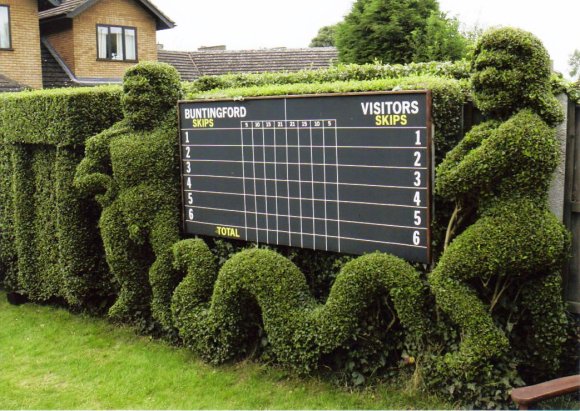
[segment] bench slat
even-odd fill
[[[520,405],[520,409],[527,409],[527,406],[543,400],[570,393],[580,390],[580,375],[573,375],[552,380],[535,385],[517,388],[512,390],[511,397],[513,401]]]

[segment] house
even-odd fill
[[[201,76],[240,72],[289,71],[327,67],[337,60],[336,48],[250,50],[246,51],[227,51],[221,47],[192,52],[178,52],[158,50],[156,31],[174,28],[175,23],[148,0],[0,0],[0,91],[16,91],[28,88],[34,89],[70,86],[84,86],[115,83],[120,83],[126,69],[139,61],[160,61],[175,65],[184,80],[193,80]]]
[[[35,88],[42,88],[41,56],[40,51],[40,38],[38,14],[38,0],[0,0],[0,91],[15,91],[24,87]]]
[[[157,61],[156,31],[171,28],[176,25],[148,0],[0,0],[0,90],[7,91],[25,88],[37,88],[68,85],[91,85],[119,82],[127,68],[139,61],[148,60]]]

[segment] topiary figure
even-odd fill
[[[500,320],[492,315],[502,297],[510,294],[529,314],[528,348],[542,352],[534,358],[536,369],[553,370],[557,363],[564,331],[565,318],[559,283],[559,273],[567,256],[570,239],[564,227],[548,209],[547,194],[551,177],[558,160],[558,147],[553,128],[562,118],[559,106],[550,91],[550,65],[549,56],[539,40],[530,33],[511,28],[492,29],[482,36],[476,47],[472,62],[472,84],[474,100],[488,120],[472,129],[437,168],[435,193],[461,204],[476,203],[478,219],[454,240],[445,251],[429,279],[437,304],[459,328],[462,336],[459,349],[440,358],[437,369],[448,381],[460,379],[470,383],[478,379],[495,379],[489,367],[506,355],[511,343],[496,323]],[[489,301],[484,302],[478,290],[491,286]],[[528,298],[532,289],[534,295],[542,295],[542,301]]]
[[[103,208],[99,224],[109,266],[119,285],[118,299],[108,312],[112,319],[122,321],[132,321],[149,318],[150,305],[154,315],[162,324],[169,324],[170,295],[164,287],[172,282],[175,274],[171,264],[171,246],[179,240],[179,163],[176,143],[177,127],[176,103],[181,95],[180,77],[176,70],[167,64],[146,62],[138,64],[127,71],[124,77],[122,103],[124,119],[109,129],[87,140],[85,157],[77,169],[74,183],[85,195],[93,195]]]
[[[217,364],[247,356],[256,345],[257,335],[252,328],[257,320],[261,320],[274,354],[279,362],[304,373],[317,369],[321,356],[342,346],[355,336],[365,309],[379,297],[389,297],[393,307],[391,326],[399,321],[405,331],[407,345],[416,351],[427,328],[425,312],[425,288],[418,273],[406,262],[396,257],[378,253],[362,256],[347,263],[338,275],[325,304],[317,303],[310,293],[304,276],[292,262],[274,251],[255,248],[242,251],[231,257],[218,272],[215,258],[203,240],[191,239],[174,244],[175,267],[188,273],[173,294],[171,307],[176,327],[185,344],[207,361]],[[394,347],[385,347],[386,352]]]

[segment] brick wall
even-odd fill
[[[133,0],[102,0],[78,16],[74,18],[73,23],[75,54],[74,52],[74,72],[77,77],[84,78],[88,77],[109,78],[121,78],[127,68],[135,64],[134,62],[125,62],[97,61],[97,50],[96,25],[101,24],[137,27],[137,53],[139,61],[157,61],[156,32],[156,23],[154,18]]]
[[[58,53],[62,58],[69,68],[74,72],[75,70],[75,46],[73,33],[72,29],[68,29],[63,31],[50,34],[46,36],[48,40],[51,45]]]
[[[11,29],[12,43],[12,50],[0,50],[0,73],[21,84],[33,88],[42,88],[42,79],[39,26],[37,4],[37,0],[0,0],[0,5],[6,5],[10,6]]]

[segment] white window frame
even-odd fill
[[[136,27],[112,25],[108,24],[96,24],[96,31],[97,55],[97,61],[127,62],[138,62],[138,52],[137,29]],[[122,58],[112,58],[109,47],[111,33],[111,29],[116,29],[121,30]],[[127,39],[127,32],[131,30],[134,34],[133,47],[134,58],[127,58],[127,52],[128,48]],[[103,43],[100,38],[102,28],[106,30],[105,50],[103,50]]]
[[[6,41],[2,38],[0,38],[0,50],[12,50],[12,41],[11,24],[11,20],[10,5],[0,4],[0,10],[6,10],[7,20],[6,24],[7,24],[8,31],[7,29],[7,35],[8,39],[7,43],[3,47],[2,44]],[[0,28],[0,35],[2,34],[2,30]],[[0,20],[0,24],[2,23]]]

